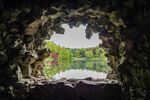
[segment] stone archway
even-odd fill
[[[113,70],[112,74],[120,80],[127,89],[127,93],[132,93],[131,97],[136,98],[136,94],[138,94],[143,98],[148,98],[149,90],[149,86],[148,82],[149,78],[149,62],[148,60],[149,56],[147,55],[149,50],[149,27],[149,10],[148,1],[138,1],[130,0],[122,2],[118,1],[119,0],[113,1],[92,1],[82,2],[82,0],[78,0],[70,3],[70,1],[68,0],[60,2],[56,1],[50,1],[44,0],[43,2],[39,1],[22,1],[18,2],[12,1],[4,1],[0,2],[1,6],[0,11],[2,11],[1,20],[1,26],[0,31],[1,35],[0,39],[1,43],[1,56],[0,60],[1,64],[1,70],[0,75],[1,79],[0,84],[2,87],[2,93],[4,92],[14,96],[21,90],[16,88],[24,86],[22,82],[22,77],[29,78],[31,73],[32,67],[38,65],[42,66],[42,62],[45,57],[51,52],[43,48],[43,42],[46,38],[51,36],[53,31],[57,33],[63,33],[64,30],[61,26],[62,23],[66,23],[70,24],[70,27],[79,25],[87,23],[88,25],[86,32],[87,33],[86,37],[89,39],[93,32],[101,32],[99,37],[104,41],[102,45],[108,51],[107,54],[111,66]],[[15,85],[18,81],[19,85]],[[24,88],[26,93],[27,89]],[[144,94],[141,93],[144,92]]]
[[[65,4],[61,6],[57,8],[57,7],[48,8],[52,10],[43,10],[42,12],[42,16],[29,24],[26,29],[25,34],[29,38],[25,38],[30,40],[31,37],[32,39],[31,38],[32,41],[31,42],[25,45],[27,49],[31,50],[35,47],[32,46],[37,44],[40,45],[45,38],[49,38],[53,33],[54,31],[58,34],[64,34],[64,30],[61,26],[61,25],[66,23],[69,24],[70,28],[74,27],[73,26],[77,27],[81,24],[85,25],[86,23],[87,25],[87,27],[85,31],[86,33],[86,38],[90,38],[95,31],[95,33],[98,32],[99,34],[99,38],[103,40],[103,44],[100,46],[103,47],[108,50],[108,55],[114,55],[108,57],[111,63],[112,68],[113,70],[112,74],[117,74],[117,66],[119,65],[120,61],[119,61],[121,57],[125,54],[125,47],[127,47],[128,46],[125,40],[125,37],[121,37],[120,31],[122,28],[122,30],[126,27],[122,19],[118,17],[120,16],[119,15],[117,11],[104,11],[99,9],[101,8],[97,8],[93,9],[89,8],[89,5],[75,9],[68,9]],[[49,12],[52,11],[56,13],[52,14]],[[35,37],[36,38],[42,39],[36,41]],[[36,42],[41,42],[40,44],[39,44]],[[40,38],[43,37],[43,39]],[[112,54],[115,53],[115,55]],[[39,49],[41,48],[36,48]]]

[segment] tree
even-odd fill
[[[79,49],[81,57],[85,57],[85,50],[86,49],[83,48]]]
[[[76,50],[74,56],[74,57],[79,58],[81,57],[80,52],[79,50]]]
[[[86,52],[85,50],[85,56],[88,58],[93,58],[93,52],[91,50],[87,50]]]

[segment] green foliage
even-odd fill
[[[78,49],[73,49],[62,47],[61,47],[50,41],[46,41],[46,45],[45,46],[51,50],[51,52],[58,54],[60,59],[65,59],[80,58],[87,58],[89,59],[99,57],[97,58],[101,57],[105,57],[104,55],[105,53],[103,49],[98,47],[90,48],[85,48],[87,49],[82,48]]]
[[[44,72],[45,76],[47,79],[52,78],[52,76],[56,75],[55,74],[60,72],[61,71],[65,71],[67,68],[68,70],[68,68],[71,63],[70,61],[66,60],[59,60],[57,64],[55,65],[56,64],[51,64],[51,62],[48,62],[50,63],[45,62]]]
[[[58,54],[60,59],[70,59],[71,57],[71,53],[69,49],[61,49]]]
[[[88,50],[86,51],[85,52],[85,56],[88,58],[93,58],[93,54],[92,50]]]
[[[55,65],[49,63],[45,63],[44,71],[46,79],[47,77],[48,79],[53,77],[53,76],[61,71],[63,72],[63,71],[71,69],[82,69],[93,70],[99,72],[107,72],[111,69],[110,68],[106,63],[100,62],[100,59],[91,60],[81,61],[81,60],[82,59],[78,60],[73,61],[75,60],[70,61],[66,60],[59,60],[57,64]]]
[[[105,52],[102,48],[96,47],[92,48],[88,48],[84,49],[85,48],[77,49],[73,49],[62,47],[61,47],[50,41],[46,41],[46,45],[45,46],[50,49],[52,53],[54,53],[58,55],[58,58],[56,59],[50,57],[45,60],[45,65],[44,69],[45,77],[48,78],[52,78],[55,74],[61,72],[59,71],[64,71],[70,69],[83,69],[94,70],[100,72],[108,72],[109,70],[109,66],[107,64],[107,58],[105,56]],[[54,64],[51,62],[55,62]]]

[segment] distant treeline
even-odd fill
[[[105,56],[105,51],[101,48],[97,46],[98,47],[86,48],[73,48],[75,49],[62,47],[61,46],[54,43],[50,41],[46,41],[46,45],[45,46],[51,50],[52,57],[61,59],[65,59],[80,58],[88,58],[86,59],[94,58],[105,57],[104,54]]]

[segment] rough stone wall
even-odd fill
[[[88,80],[90,79],[78,80],[71,79],[69,80],[50,81],[45,84],[42,83],[32,90],[31,90],[30,94],[32,94],[26,100],[61,100],[124,100],[122,96],[122,92],[121,87],[118,83],[116,80],[116,82],[111,80],[105,80],[101,79],[101,81],[99,80]]]
[[[125,3],[125,6],[127,11],[127,15],[125,16],[123,16],[124,11],[125,13],[125,8],[122,8],[120,14],[122,14],[122,17],[126,23],[127,27],[128,26],[126,30],[124,35],[125,35],[130,39],[132,40],[132,48],[130,51],[126,51],[126,54],[124,63],[121,64],[118,69],[120,76],[120,78],[126,88],[125,87],[125,91],[128,91],[129,95],[128,99],[135,100],[147,100],[149,99],[150,91],[150,86],[149,82],[150,78],[149,79],[150,71],[150,67],[149,69],[150,63],[150,59],[149,61],[150,55],[149,57],[150,45],[150,36],[148,35],[150,32],[149,26],[150,24],[150,19],[148,18],[150,15],[150,11],[149,2],[145,0],[145,1],[140,0],[136,1],[132,0],[129,0],[129,1]]]
[[[54,31],[59,34],[63,34],[64,30],[60,25],[64,23],[68,23],[70,27],[77,27],[81,24],[87,24],[86,35],[87,38],[90,38],[94,32],[99,32],[99,38],[103,40],[103,44],[99,46],[106,48],[107,52],[107,56],[110,62],[109,64],[113,68],[108,77],[109,78],[116,79],[120,80],[123,84],[127,99],[137,99],[142,98],[143,100],[149,98],[149,88],[150,86],[149,81],[150,67],[149,56],[150,36],[148,35],[149,31],[149,27],[150,19],[149,20],[150,13],[149,4],[148,0],[129,0],[125,1],[117,0],[88,0],[85,2],[82,0],[64,0],[60,1],[54,0],[13,0],[1,0],[0,3],[0,48],[0,94],[5,92],[11,95],[16,96],[24,94],[24,92],[17,92],[20,91],[27,91],[27,89],[19,84],[24,84],[23,79],[28,79],[33,77],[37,77],[42,74],[43,61],[51,52],[43,47],[43,41],[50,38]]]

